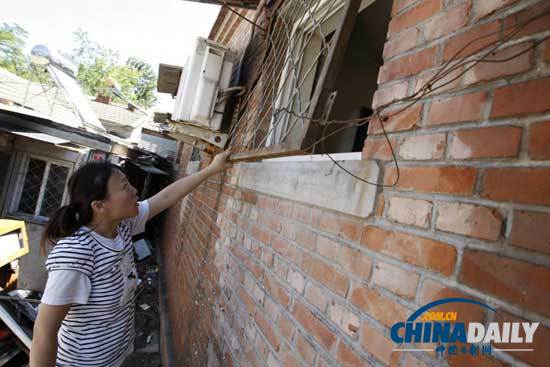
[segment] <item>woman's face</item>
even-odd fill
[[[137,202],[138,200],[137,191],[128,181],[125,175],[116,168],[108,181],[108,190],[107,197],[103,201],[106,211],[104,212],[108,215],[109,219],[118,220],[133,217],[138,214],[138,206]]]

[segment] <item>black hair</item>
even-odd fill
[[[71,235],[82,226],[90,223],[93,218],[93,210],[90,204],[96,200],[102,200],[106,198],[108,191],[108,181],[112,174],[117,170],[124,172],[122,168],[112,163],[106,162],[90,162],[77,169],[71,176],[68,181],[69,197],[70,197],[69,204],[61,207],[50,216],[43,233],[40,245],[42,253],[45,253],[47,243],[54,244],[57,240]]]

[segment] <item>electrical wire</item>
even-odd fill
[[[459,49],[424,85],[411,95],[400,99],[395,99],[380,106],[368,118],[325,121],[321,119],[314,119],[307,115],[298,114],[285,107],[277,109],[273,113],[275,118],[280,112],[284,112],[298,119],[306,120],[312,123],[319,123],[325,126],[321,138],[305,149],[307,151],[318,143],[324,143],[328,137],[344,129],[354,126],[360,126],[376,117],[380,125],[385,139],[390,149],[393,161],[397,172],[395,182],[389,185],[374,183],[355,175],[340,164],[328,153],[324,153],[341,169],[355,178],[368,184],[383,187],[393,187],[398,183],[400,174],[395,152],[385,129],[383,121],[387,121],[388,117],[381,117],[382,112],[396,105],[408,103],[395,112],[393,110],[390,116],[393,117],[407,110],[430,94],[449,85],[463,76],[480,62],[497,63],[506,62],[518,57],[532,50],[545,41],[548,37],[532,41],[529,47],[510,56],[500,59],[489,58],[504,44],[510,40],[528,25],[534,21],[550,14],[550,8],[522,22],[503,30],[511,32],[498,41],[494,42],[459,59],[458,56],[471,46],[483,39],[500,33],[500,30],[483,35],[472,40]],[[327,126],[333,124],[347,124],[342,128],[337,130],[328,135],[325,134]],[[459,74],[435,87],[433,86],[461,67],[465,67]],[[471,59],[472,55],[478,54],[488,48],[490,49],[481,57]]]

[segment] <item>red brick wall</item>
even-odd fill
[[[446,309],[457,310],[462,320],[491,321],[524,320],[541,322],[534,339],[534,352],[493,352],[493,356],[477,357],[461,354],[447,359],[451,366],[547,365],[550,360],[550,242],[550,40],[521,56],[505,62],[479,64],[438,92],[384,123],[399,160],[399,179],[396,186],[378,191],[375,214],[366,218],[348,216],[303,203],[291,202],[271,195],[240,189],[229,182],[234,169],[207,182],[169,211],[163,247],[168,285],[169,308],[178,366],[226,365],[261,366],[362,366],[374,362],[390,366],[425,366],[436,363],[434,352],[393,352],[388,330],[394,322],[403,320],[423,304],[444,297],[465,297],[477,299],[497,309],[497,314],[466,305]],[[496,31],[463,51],[465,55],[502,38],[509,27],[548,8],[548,1],[478,0],[464,1],[438,0],[395,0],[375,102],[376,106],[413,93],[470,40]],[[384,183],[393,183],[398,174],[378,124],[371,123],[362,158],[382,160]],[[550,35],[550,16],[544,16],[524,28],[493,59],[503,59]],[[233,47],[243,48],[250,27],[243,22],[232,30]]]

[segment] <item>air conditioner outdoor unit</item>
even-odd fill
[[[221,129],[222,116],[225,106],[225,99],[218,100],[219,92],[228,89],[235,58],[234,53],[228,49],[212,41],[199,37],[196,42],[194,49],[187,61],[180,79],[172,119],[176,121],[182,121],[217,131]]]

